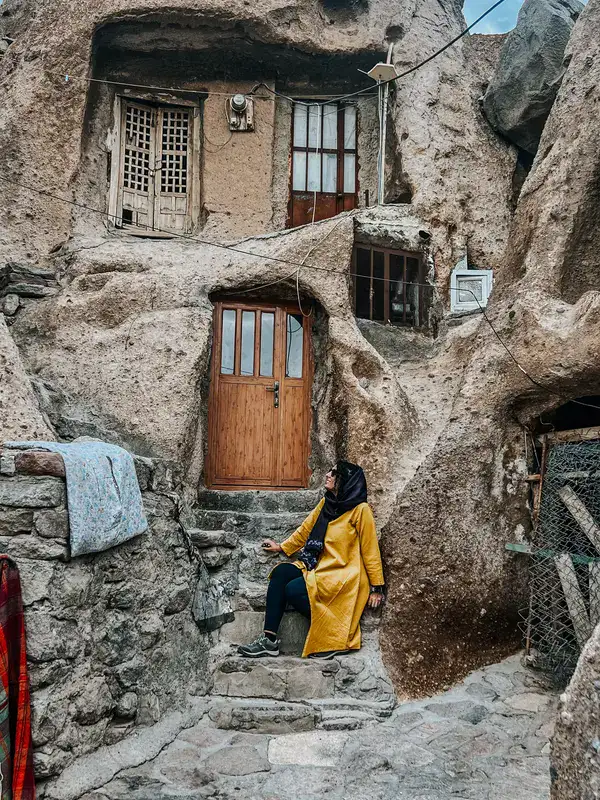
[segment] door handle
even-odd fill
[[[273,392],[274,394],[274,407],[277,408],[279,407],[279,397],[280,385],[279,381],[275,381],[273,387],[266,387],[266,391]]]

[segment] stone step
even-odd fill
[[[321,490],[296,490],[268,491],[258,490],[236,491],[210,490],[204,489],[198,492],[197,504],[200,509],[245,512],[251,511],[271,513],[286,512],[309,512],[316,506],[322,495]]]
[[[198,528],[188,528],[187,532],[193,544],[200,548],[223,547],[233,548],[237,546],[239,542],[239,537],[235,532],[221,529],[211,529],[207,530]]]
[[[370,713],[366,711],[336,709],[322,712],[321,720],[317,726],[320,729],[328,731],[336,731],[355,730],[375,723],[379,721],[379,716]]]
[[[269,536],[273,538],[282,538],[290,533],[300,525],[308,513],[304,511],[269,513],[259,511],[245,512],[228,510],[202,509],[195,509],[193,513],[193,523],[191,527],[204,530],[220,530],[235,531],[241,538],[260,538],[260,536]]]
[[[221,644],[233,646],[229,654],[235,654],[235,646],[250,643],[262,632],[264,621],[264,612],[258,611],[244,611],[236,610],[234,620],[222,626],[219,632],[219,640]],[[309,626],[308,621],[297,612],[288,612],[284,616],[280,630],[280,651],[285,654],[301,655]]]
[[[231,699],[214,700],[209,713],[209,718],[217,728],[228,730],[236,730],[254,733],[275,734],[291,733],[314,730],[321,721],[320,711],[310,705],[299,703],[286,703],[273,700]]]
[[[299,701],[317,699],[333,699],[335,690],[335,673],[341,668],[336,661],[318,662],[314,660],[282,656],[275,658],[248,659],[238,655],[234,655],[222,660],[213,674],[212,694],[231,697],[246,698],[259,698],[290,701]]]
[[[390,716],[393,709],[380,704],[357,701],[353,703],[328,700],[282,701],[265,698],[225,698],[213,697],[209,714],[210,719],[217,728],[255,733],[272,734],[292,733],[317,729],[330,730],[352,730],[380,722]]]
[[[361,700],[353,697],[335,696],[331,698],[315,698],[308,702],[319,711],[322,720],[338,718],[343,718],[354,715],[365,715],[365,719],[374,720],[382,720],[390,717],[396,705],[396,698],[391,698],[387,701],[380,702],[372,700]]]

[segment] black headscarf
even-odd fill
[[[338,483],[337,495],[327,489],[325,496],[325,502],[306,543],[299,555],[300,560],[304,562],[308,570],[315,569],[324,547],[324,542],[327,529],[330,522],[362,503],[367,502],[367,485],[365,476],[361,467],[346,461],[341,461],[337,463]]]

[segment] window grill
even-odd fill
[[[136,106],[128,105],[126,109],[125,128],[125,141],[123,171],[123,183],[125,188],[144,192],[148,191],[150,168],[150,154],[152,130],[152,110],[141,108]]]
[[[150,231],[191,232],[197,209],[197,189],[194,180],[197,128],[199,116],[195,108],[151,105],[127,100],[122,103],[118,184],[111,187],[111,195],[115,197],[116,215],[121,224]]]
[[[425,281],[423,260],[420,254],[373,247],[366,244],[357,244],[354,249],[353,261],[354,285],[354,301],[355,315],[360,318],[387,323],[423,328],[426,324],[426,314],[431,298],[432,287],[423,285]]]
[[[161,187],[161,193],[178,194],[185,194],[187,190],[187,171],[188,167],[187,160],[189,129],[189,113],[185,111],[164,110],[163,114],[162,127]]]

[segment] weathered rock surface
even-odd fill
[[[552,800],[592,800],[600,795],[600,626],[596,628],[582,653],[577,668],[565,693],[561,696],[555,731],[551,748]]]
[[[55,437],[49,425],[40,412],[37,400],[16,347],[7,329],[4,316],[0,313],[0,441],[28,439],[47,439],[54,440]]]
[[[509,34],[503,47],[498,65],[483,100],[483,110],[492,126],[516,145],[532,154],[536,153],[541,135],[564,74],[564,54],[572,29],[584,6],[579,0],[525,0],[518,17],[517,25]]]

